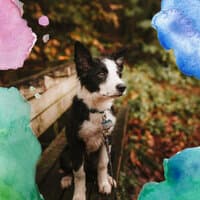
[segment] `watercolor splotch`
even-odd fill
[[[200,147],[196,147],[192,148],[188,148],[178,153],[169,159],[164,159],[164,165],[165,181],[159,183],[155,182],[150,182],[152,183],[145,184],[139,196],[138,200],[192,200],[196,200],[200,199],[200,164],[199,160],[200,154]]]
[[[0,70],[15,69],[22,67],[26,58],[27,58],[33,47],[35,43],[37,38],[36,36],[32,31],[30,27],[28,27],[27,22],[22,17],[23,11],[22,4],[17,0],[0,0]]]
[[[158,38],[162,46],[167,50],[172,49],[174,50],[174,54],[176,58],[176,62],[180,70],[184,74],[189,76],[193,76],[200,79],[200,19],[200,0],[162,0],[161,11],[154,16],[152,20],[152,25],[157,31]]]

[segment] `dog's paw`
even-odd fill
[[[62,178],[61,181],[61,186],[63,189],[66,188],[70,187],[72,183],[72,177],[70,176],[66,176]]]
[[[117,184],[114,178],[108,175],[108,181],[115,189],[117,186]]]
[[[86,198],[85,194],[84,194],[78,193],[80,194],[74,194],[73,199],[71,200],[86,200]]]
[[[99,192],[105,194],[110,194],[112,191],[112,187],[115,187],[116,189],[116,185],[117,185],[115,180],[110,176],[108,175],[107,179],[103,180],[104,181],[99,182]]]
[[[112,186],[109,182],[108,180],[104,180],[106,181],[101,181],[103,182],[99,183],[99,192],[103,194],[110,194],[112,190]]]

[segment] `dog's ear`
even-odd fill
[[[81,43],[77,41],[75,43],[74,51],[75,49],[74,60],[76,64],[77,70],[77,71],[86,72],[89,70],[92,65],[92,57],[88,49]]]
[[[124,56],[125,56],[127,52],[127,48],[123,48],[125,49],[122,49],[112,54],[111,55],[112,59],[114,59],[117,65],[121,68],[123,68],[124,60]]]

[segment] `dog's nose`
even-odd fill
[[[125,85],[121,83],[122,84],[118,84],[116,87],[118,91],[122,93],[126,90],[126,86]]]

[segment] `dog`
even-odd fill
[[[79,89],[73,100],[69,113],[69,117],[66,129],[66,135],[68,143],[68,148],[69,155],[63,154],[61,162],[61,166],[66,173],[72,170],[74,179],[74,189],[73,200],[86,200],[86,169],[89,164],[90,157],[97,159],[97,164],[96,168],[97,172],[97,179],[99,192],[105,194],[110,194],[112,190],[112,187],[116,187],[116,181],[108,174],[108,165],[109,159],[104,141],[104,136],[106,137],[110,136],[113,130],[116,120],[112,110],[113,102],[116,98],[122,96],[125,92],[126,86],[121,77],[122,77],[124,54],[123,50],[105,57],[93,58],[88,49],[80,42],[75,42],[75,62],[77,75],[80,85]],[[63,188],[70,186],[73,177],[67,176],[62,178],[61,184]]]

